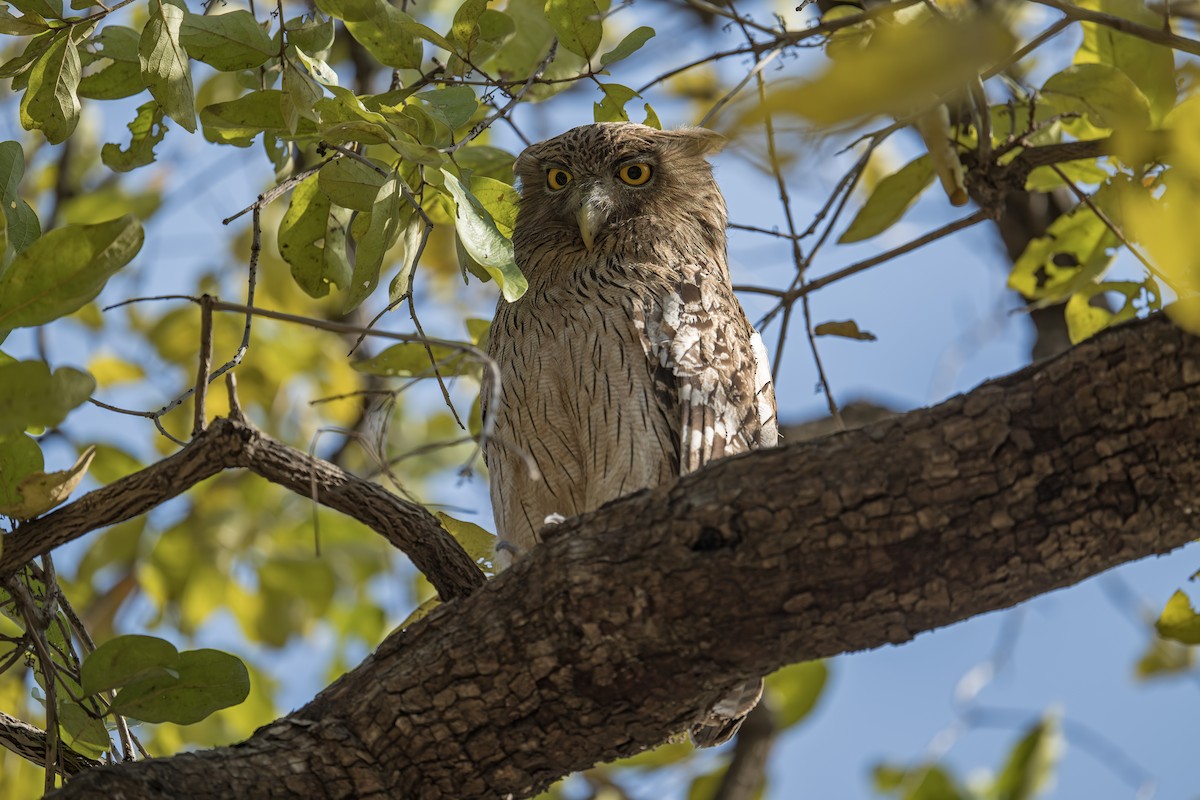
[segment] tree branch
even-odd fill
[[[380,486],[353,475],[332,464],[280,443],[242,420],[219,419],[176,454],[93,492],[32,522],[26,523],[5,538],[0,564],[0,580],[14,574],[25,563],[91,531],[136,517],[179,495],[196,484],[227,469],[245,468],[272,482],[350,516],[378,532],[410,558],[432,583],[444,601],[465,596],[486,581],[481,571],[452,536],[422,506],[400,499]]]
[[[1158,317],[1103,333],[1061,356],[940,404],[829,438],[727,458],[669,485],[627,497],[553,528],[546,541],[493,581],[384,641],[375,654],[308,704],[237,746],[87,771],[68,782],[61,797],[160,797],[161,787],[187,787],[192,797],[254,796],[465,798],[528,797],[562,775],[652,746],[686,725],[734,683],[788,663],[907,641],[919,633],[1014,604],[1141,557],[1168,552],[1194,538],[1200,496],[1200,342]]]

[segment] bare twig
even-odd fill
[[[212,352],[212,302],[213,298],[209,295],[201,296],[201,314],[200,353],[195,391],[193,437],[203,432],[206,425],[206,403]]]

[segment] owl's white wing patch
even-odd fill
[[[684,279],[658,296],[647,298],[639,322],[645,336],[643,343],[654,372],[660,401],[675,409],[674,417],[678,422],[679,474],[690,472],[715,459],[758,447],[773,446],[777,440],[775,401],[766,352],[759,334],[750,326],[720,267],[693,266],[681,270]]]

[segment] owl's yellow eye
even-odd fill
[[[568,183],[572,180],[572,175],[566,170],[559,168],[550,168],[547,173],[547,186],[553,191],[558,191],[566,187]]]
[[[626,165],[619,170],[618,175],[621,181],[630,186],[641,186],[645,184],[650,180],[652,173],[652,169],[650,164],[640,162]]]

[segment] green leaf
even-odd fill
[[[308,54],[314,55],[328,51],[334,43],[335,33],[334,19],[316,14],[291,19],[285,24],[286,32],[286,44],[294,47]],[[279,53],[278,34],[272,40],[272,52]]]
[[[281,105],[281,114],[289,133],[296,133],[301,118],[314,121],[317,117],[315,107],[317,103],[324,95],[322,88],[315,82],[306,69],[297,66],[293,58],[286,58],[283,65]]]
[[[0,33],[15,36],[31,36],[44,32],[50,28],[44,17],[36,13],[27,12],[21,17],[13,16],[6,6],[0,6]]]
[[[862,241],[882,233],[898,221],[918,197],[933,182],[934,172],[930,156],[924,155],[892,174],[880,180],[865,203],[837,242],[848,243]]]
[[[512,303],[523,295],[528,286],[527,281],[515,263],[512,242],[499,231],[492,216],[452,172],[442,169],[446,187],[453,197],[456,205],[455,228],[464,249],[498,284],[505,299]]]
[[[105,143],[101,151],[101,159],[105,165],[117,172],[126,172],[152,163],[155,159],[154,147],[162,141],[167,129],[163,119],[163,110],[156,101],[150,101],[138,107],[135,119],[127,126],[131,133],[131,141],[129,147],[123,150],[118,144]]]
[[[252,15],[247,10],[235,10],[230,12],[211,15],[186,14],[179,29],[179,42],[190,56],[222,71],[234,71],[256,68],[278,54],[278,48]]]
[[[1061,300],[1093,282],[1108,266],[1119,241],[1100,218],[1082,203],[1069,213],[1058,218],[1048,228],[1046,235],[1032,240],[1015,263],[1008,280],[1008,286],[1029,298],[1049,303]],[[1106,184],[1092,198],[1092,202],[1119,225],[1114,188]]]
[[[27,477],[42,470],[44,466],[43,456],[39,446],[35,440],[22,432],[0,435],[0,510],[21,502],[22,496],[18,489],[22,481]]]
[[[434,363],[442,376],[452,376],[472,374],[474,366],[461,349],[437,345],[426,347],[424,343],[408,342],[392,345],[372,358],[351,364],[359,372],[385,377],[406,377],[433,376]],[[430,351],[433,358],[431,362]]]
[[[71,469],[49,473],[37,471],[24,477],[17,486],[16,491],[20,498],[12,503],[0,505],[0,513],[16,519],[33,519],[65,501],[83,479],[95,453],[95,447],[89,447],[82,452]]]
[[[28,86],[20,104],[21,123],[28,130],[41,130],[49,142],[56,144],[66,140],[75,129],[80,111],[77,89],[80,81],[81,63],[76,43],[72,37],[74,29],[64,29],[55,34],[53,39],[33,64],[29,73]]]
[[[624,108],[625,104],[634,97],[640,97],[633,89],[619,84],[598,84],[605,96],[600,102],[594,104],[594,122],[623,121],[629,121],[629,117]]]
[[[180,652],[174,671],[178,675],[165,674],[155,675],[125,686],[114,698],[113,710],[120,714],[151,723],[172,722],[182,725],[195,724],[218,710],[244,702],[249,693],[249,676],[244,664],[233,655],[212,649]]]
[[[1032,800],[1049,782],[1063,750],[1063,742],[1056,713],[1047,715],[1017,742],[1010,754],[1005,766],[995,781],[992,788],[994,800]]]
[[[1055,113],[1073,113],[1086,114],[1089,120],[1098,127],[1107,129],[1128,128],[1144,129],[1150,126],[1150,109],[1149,102],[1132,80],[1122,71],[1105,63],[1072,65],[1050,77],[1043,86],[1041,93]]]
[[[487,7],[489,0],[463,0],[456,11],[452,23],[450,34],[447,38],[455,45],[455,52],[463,54],[469,58],[473,56],[474,47],[479,38],[479,18]]]
[[[651,38],[655,36],[655,30],[647,26],[641,26],[627,34],[617,46],[601,56],[600,61],[601,68],[626,58],[636,52]]]
[[[381,0],[318,0],[318,8],[341,19],[352,36],[383,64],[395,68],[419,69],[422,61],[422,47],[418,39],[423,39],[454,53],[454,45],[426,26],[415,21],[411,16]]]
[[[28,428],[57,426],[65,419],[68,413],[86,400],[95,389],[95,381],[87,373],[68,367],[59,368],[52,373],[48,365],[40,361],[15,361],[0,364],[0,435],[12,436]]]
[[[519,207],[520,194],[512,185],[492,178],[473,176],[470,184],[471,192],[493,219],[501,233],[511,239]]]
[[[310,297],[322,297],[329,293],[331,284],[343,288],[347,287],[351,274],[346,245],[350,211],[332,206],[328,195],[320,191],[318,175],[312,175],[293,188],[290,205],[278,229],[278,245],[281,257],[290,265],[293,279]]]
[[[57,719],[64,741],[70,748],[83,755],[97,759],[110,749],[111,743],[104,721],[91,715],[81,706],[74,702],[68,701],[59,705]]]
[[[62,0],[6,0],[9,4],[25,14],[35,14],[43,18],[52,19],[61,19],[63,15],[63,7]]]
[[[1176,590],[1168,601],[1154,627],[1161,637],[1189,645],[1200,645],[1200,616],[1193,609],[1188,597],[1180,590]]]
[[[553,28],[562,46],[571,52],[590,60],[595,53],[603,37],[603,30],[600,11],[595,0],[547,0],[545,7],[546,18]]]
[[[963,800],[968,796],[966,792],[959,788],[952,777],[938,765],[931,764],[909,769],[892,765],[882,764],[875,766],[871,774],[876,791],[886,794],[895,794],[906,800]]]
[[[265,132],[280,135],[288,133],[282,112],[283,93],[278,90],[263,90],[249,93],[232,101],[213,104],[202,109],[199,116],[207,141],[249,147],[256,135]],[[310,120],[301,119],[296,130],[296,134],[311,134],[315,132],[315,127]]]
[[[1112,313],[1106,309],[1094,306],[1089,303],[1089,299],[1085,294],[1076,293],[1070,297],[1065,306],[1064,313],[1070,340],[1072,344],[1076,344],[1094,335],[1110,325],[1113,317]]]
[[[380,188],[386,177],[378,171],[356,159],[344,157],[334,160],[323,166],[318,173],[318,184],[321,191],[334,203],[345,208],[368,212],[372,210]]]
[[[13,92],[21,91],[27,88],[31,70],[36,62],[55,41],[61,30],[48,30],[31,38],[22,53],[0,65],[0,78],[12,78],[11,88]]]
[[[385,253],[396,243],[407,220],[407,214],[402,218],[402,210],[412,213],[401,191],[402,181],[394,172],[380,185],[367,228],[358,244],[353,273],[344,306],[344,312],[348,312],[359,305],[377,287]]]
[[[24,154],[20,144],[12,141],[0,142],[0,204],[2,204],[8,244],[18,253],[25,249],[40,236],[40,224],[34,210],[19,195],[19,189],[24,173]],[[3,248],[0,248],[0,263],[4,256]]]
[[[1156,636],[1149,643],[1146,650],[1135,665],[1135,674],[1139,681],[1157,677],[1169,677],[1190,671],[1195,663],[1193,647],[1173,640],[1164,639]]]
[[[782,729],[794,726],[809,715],[822,695],[828,678],[828,669],[825,661],[808,661],[786,667],[767,677],[765,690],[770,700],[770,705],[774,712],[777,726]]]
[[[411,292],[412,284],[412,278],[418,259],[422,253],[423,243],[431,226],[427,225],[423,219],[414,213],[410,218],[403,234],[404,253],[403,262],[400,269],[389,285],[389,303],[396,303]]]
[[[180,42],[180,30],[186,14],[185,10],[167,0],[150,0],[150,17],[141,35],[139,49],[142,79],[154,98],[163,108],[165,114],[190,132],[194,132],[196,127],[195,103],[188,55]]]
[[[0,329],[41,325],[75,311],[97,296],[110,276],[129,262],[139,252],[143,239],[142,227],[135,217],[127,215],[118,219],[93,225],[68,225],[48,232],[15,257],[8,269],[0,278]]]
[[[452,130],[456,130],[467,123],[479,107],[479,103],[473,90],[467,86],[458,86],[417,94],[416,98],[427,105],[434,116],[445,124]]]
[[[78,96],[94,99],[119,99],[137,94],[146,89],[141,73],[140,59],[138,53],[140,33],[128,27],[116,25],[106,25],[89,43],[92,53],[85,50],[81,55],[84,67],[100,66],[82,77],[78,89]]]
[[[1083,41],[1073,60],[1078,64],[1097,63],[1117,68],[1129,76],[1149,102],[1153,123],[1159,123],[1175,104],[1176,95],[1174,55],[1170,48],[1152,43],[1139,36],[1122,33],[1107,25],[1083,22]],[[1079,0],[1078,5],[1088,9],[1130,20],[1157,30],[1164,30],[1164,20],[1161,15],[1147,8],[1143,0]]]

